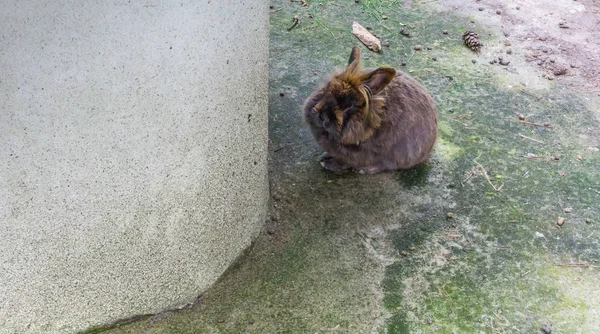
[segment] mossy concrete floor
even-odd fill
[[[109,329],[108,333],[537,333],[543,329],[558,333],[594,333],[600,329],[600,205],[599,100],[597,90],[589,87],[594,78],[583,80],[574,64],[565,75],[555,77],[537,62],[529,62],[527,51],[512,40],[512,54],[507,55],[506,35],[493,20],[471,15],[433,1],[306,1],[307,5],[283,0],[271,2],[270,98],[271,178],[273,215],[264,232],[244,257],[189,308],[147,317],[139,321]],[[300,119],[300,107],[305,97],[334,66],[343,66],[356,39],[350,32],[353,20],[371,28],[389,45],[379,55],[362,48],[365,66],[390,65],[412,74],[430,90],[439,108],[439,139],[429,164],[410,170],[369,176],[335,174],[322,170],[316,160],[321,151]],[[486,45],[478,56],[464,46],[459,36],[466,28],[475,28]],[[512,62],[507,66],[488,63],[501,55]],[[296,14],[301,24],[288,31]],[[521,113],[526,121],[543,125],[537,126],[518,122]],[[411,33],[408,37],[399,33],[402,26]],[[560,228],[556,223],[560,216],[566,219]],[[423,45],[422,51],[414,51],[414,44]]]

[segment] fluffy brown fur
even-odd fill
[[[425,88],[409,76],[390,67],[382,67],[372,70],[361,70],[360,48],[354,47],[347,66],[342,73],[335,73],[306,99],[302,109],[304,121],[308,124],[315,139],[325,150],[321,157],[321,163],[324,168],[334,171],[354,169],[361,173],[370,173],[409,168],[424,162],[428,159],[437,137],[437,112],[432,99]]]

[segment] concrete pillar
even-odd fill
[[[266,155],[267,139],[268,2],[261,0],[231,1],[86,1],[0,0],[0,209],[0,333],[69,333],[134,315],[161,311],[192,300],[211,285],[254,239],[266,217],[268,190]]]

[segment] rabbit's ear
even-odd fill
[[[355,74],[359,71],[361,66],[361,62],[360,57],[361,51],[359,47],[353,47],[348,63],[348,65],[346,69],[346,73],[351,74]]]
[[[361,51],[359,47],[356,46],[352,48],[352,49],[348,63],[348,65],[351,65],[355,60],[360,59]]]
[[[372,96],[379,93],[392,81],[396,74],[396,70],[390,67],[381,67],[369,73],[362,81],[362,84],[368,88]]]

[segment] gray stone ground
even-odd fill
[[[108,331],[116,333],[535,333],[549,327],[553,333],[591,333],[600,328],[600,242],[600,152],[598,79],[586,58],[575,59],[561,52],[560,27],[552,20],[536,20],[536,7],[526,0],[520,7],[500,1],[464,3],[417,1],[307,1],[308,6],[285,0],[271,2],[270,112],[272,219],[247,255],[189,309],[156,315]],[[363,49],[365,66],[392,65],[412,74],[432,92],[439,110],[439,140],[429,164],[410,170],[370,176],[347,174],[336,175],[322,170],[316,161],[321,152],[302,123],[299,114],[301,102],[332,67],[344,65],[351,47],[359,43],[350,33],[353,20],[373,29],[389,45],[378,55]],[[556,8],[577,29],[578,16],[598,10],[598,4],[588,0],[572,6],[579,11],[571,12],[566,1],[556,1]],[[460,36],[468,27],[479,31],[485,46],[479,55],[463,46]],[[588,44],[577,44],[578,33],[561,37],[580,46],[582,58],[588,48],[598,47],[597,31],[583,30],[589,35]],[[550,40],[530,39],[531,31],[550,31]],[[511,63],[507,66],[488,63],[500,56]],[[567,74],[554,76],[554,66],[566,66]],[[548,123],[549,127],[519,123],[519,113],[530,123]],[[296,14],[300,19],[300,25],[288,31]],[[410,31],[410,38],[400,34],[401,26]],[[561,227],[555,225],[560,216],[566,219]],[[413,51],[416,44],[423,45],[423,51]]]

